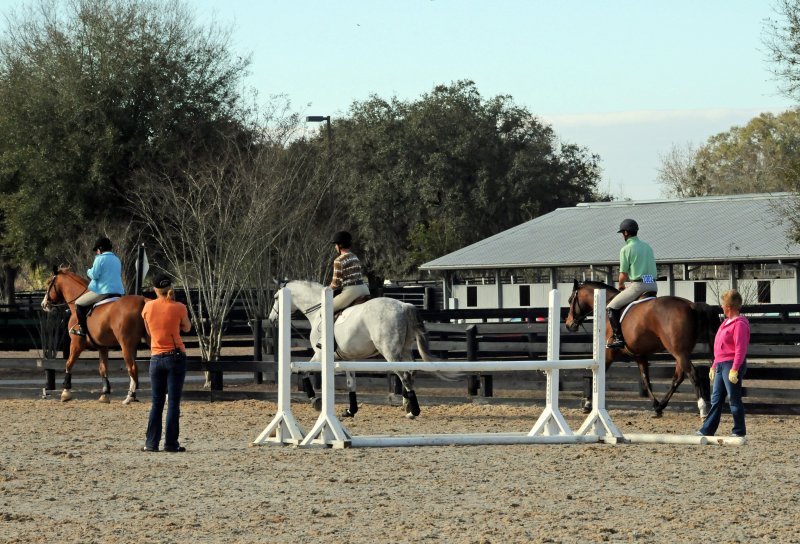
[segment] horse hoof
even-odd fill
[[[405,417],[411,420],[417,419],[416,418],[417,416],[410,412],[407,412],[405,415]]]
[[[322,400],[320,397],[316,397],[312,399],[311,398],[310,403],[315,411],[320,412],[321,412],[322,406]]]
[[[104,394],[100,396],[101,397],[97,400],[101,403],[106,403],[106,404],[110,403],[110,399],[108,395]]]
[[[123,406],[124,405],[127,405],[134,402],[139,402],[139,401],[136,397],[128,396],[122,401]]]
[[[663,412],[659,411],[657,412],[655,412],[652,416],[652,418],[659,418],[663,417]]]
[[[354,418],[355,416],[356,415],[349,410],[350,409],[345,409],[342,413],[341,411],[340,417],[345,418]]]
[[[61,400],[62,402],[66,402],[72,399],[73,398],[71,392],[68,390],[64,390],[61,395]]]

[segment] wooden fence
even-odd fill
[[[546,352],[546,309],[481,310],[423,311],[432,351],[440,358],[466,360],[522,359],[543,359]],[[751,323],[751,344],[744,392],[749,409],[782,413],[800,413],[800,305],[762,305],[742,308]],[[248,322],[242,303],[236,305],[228,321],[224,348],[253,346],[253,357],[224,357],[221,361],[210,363],[190,360],[191,371],[211,370],[214,390],[222,388],[223,372],[252,372],[260,381],[265,374],[269,380],[275,373],[273,328],[266,326],[260,334],[263,322]],[[40,297],[31,298],[32,304],[0,309],[0,350],[31,349],[42,329]],[[642,392],[637,370],[633,363],[616,362],[608,374],[609,392],[631,393]],[[563,358],[581,358],[591,354],[590,326],[574,334],[561,326],[561,353]],[[674,363],[668,354],[659,354],[653,358],[651,373],[657,395],[666,390],[674,369]],[[307,320],[297,319],[292,321],[293,331],[292,347],[298,357],[310,355]],[[471,395],[493,396],[495,375],[483,374],[469,377],[466,391]],[[564,372],[562,376],[562,391],[583,391],[585,378],[579,373]],[[63,359],[41,361],[40,368],[45,371],[47,387],[54,386],[55,373],[63,370]],[[700,343],[694,353],[702,376],[707,375],[708,347]],[[526,388],[543,389],[544,381],[534,374],[526,378]],[[406,295],[418,297],[414,305],[425,308],[425,294],[404,289]],[[196,342],[189,341],[188,346],[196,347]]]

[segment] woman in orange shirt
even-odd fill
[[[186,360],[185,347],[180,336],[181,331],[188,332],[191,327],[186,306],[174,300],[174,294],[170,277],[164,274],[155,277],[154,288],[157,298],[146,303],[142,312],[146,328],[151,340],[151,356],[149,370],[152,395],[152,402],[146,434],[146,441],[142,451],[154,452],[158,451],[162,432],[162,414],[166,399],[168,398],[164,451],[171,452],[185,452],[185,448],[180,445],[178,440],[179,432],[180,402],[186,371]]]

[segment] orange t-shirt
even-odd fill
[[[180,325],[182,318],[188,317],[187,309],[184,304],[166,299],[160,298],[146,302],[142,312],[142,316],[147,324],[151,337],[151,354],[156,354],[169,352],[178,349],[185,352],[185,347],[180,336]]]

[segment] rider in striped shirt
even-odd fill
[[[342,290],[333,298],[333,306],[334,312],[340,311],[348,306],[358,298],[362,296],[370,296],[369,287],[364,283],[360,262],[357,256],[350,251],[352,243],[352,236],[347,231],[339,231],[334,234],[332,241],[335,245],[337,256],[333,262],[333,277],[329,287],[335,291]]]

